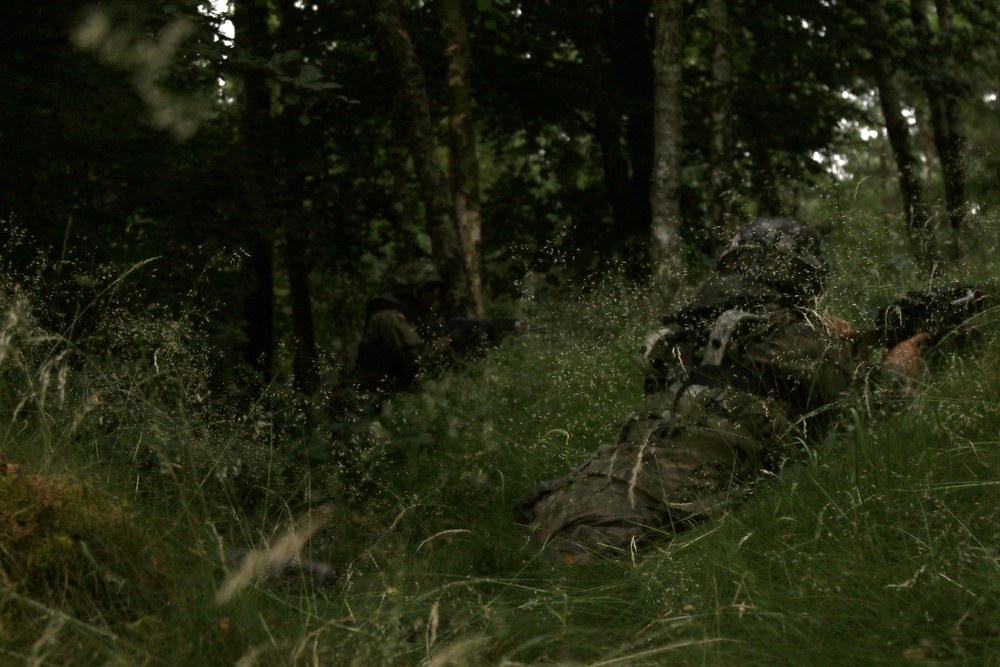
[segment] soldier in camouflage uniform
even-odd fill
[[[451,341],[442,328],[430,326],[425,320],[445,283],[434,266],[425,262],[413,262],[403,266],[394,274],[392,293],[369,300],[366,306],[366,320],[351,381],[358,390],[365,393],[382,394],[409,388],[419,373],[448,362],[451,352]]]
[[[327,406],[331,430],[337,444],[332,455],[339,465],[344,498],[353,504],[377,495],[381,469],[388,465],[389,452],[376,420],[383,410],[385,399],[393,393],[411,388],[421,373],[452,363],[451,342],[445,328],[427,320],[445,282],[434,266],[426,262],[413,262],[402,266],[392,275],[392,292],[369,300],[366,305],[366,317],[355,365],[344,384],[333,394]],[[313,457],[321,461],[327,452],[321,451]]]
[[[541,483],[526,494],[515,507],[518,520],[528,528],[532,542],[560,562],[571,563],[599,555],[628,552],[725,513],[763,478],[762,471],[777,472],[785,461],[795,459],[805,437],[815,438],[839,413],[847,397],[861,395],[884,406],[910,394],[911,379],[923,368],[920,347],[927,334],[911,338],[889,352],[880,367],[862,363],[852,355],[850,324],[809,309],[822,288],[827,271],[814,231],[788,218],[771,218],[754,221],[735,236],[718,262],[718,276],[703,289],[694,306],[665,319],[665,327],[653,334],[640,349],[639,362],[647,377],[647,400],[627,417],[615,441],[600,448],[570,475]]]

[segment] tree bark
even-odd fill
[[[668,292],[677,291],[684,279],[684,273],[680,233],[681,214],[680,197],[681,186],[682,148],[681,140],[683,128],[681,102],[683,63],[685,40],[683,0],[656,0],[654,4],[655,26],[654,69],[655,74],[654,101],[654,164],[651,188],[653,254],[658,273],[663,276]]]
[[[919,175],[919,165],[914,153],[908,123],[902,111],[902,96],[896,81],[895,63],[887,45],[889,33],[883,1],[857,0],[869,28],[869,45],[874,73],[879,93],[880,104],[891,148],[896,162],[906,221],[914,253],[919,265],[925,270],[930,270],[934,252],[933,234],[924,200],[923,187]]]
[[[708,19],[713,40],[710,172],[710,186],[708,207],[713,241],[716,248],[728,237],[733,198],[732,153],[732,71],[731,46],[727,0],[708,0]]]
[[[605,38],[607,31],[604,22],[607,18],[592,0],[578,0],[575,4],[576,14],[576,45],[581,54],[585,71],[593,91],[592,103],[595,120],[595,136],[601,149],[603,178],[608,194],[614,227],[618,236],[624,239],[632,238],[643,230],[633,194],[628,157],[624,149],[620,109],[616,109],[612,100],[617,96],[614,84],[615,74],[612,70]]]
[[[481,251],[480,174],[476,145],[476,135],[474,121],[471,48],[467,27],[460,0],[441,0],[441,16],[446,47],[448,101],[449,111],[448,134],[450,179],[454,200],[455,212],[473,309],[477,317],[482,315]]]
[[[416,55],[408,33],[403,24],[398,0],[373,0],[372,4],[384,51],[396,71],[400,87],[399,94],[402,100],[405,133],[424,205],[428,233],[431,239],[435,263],[447,284],[444,295],[444,309],[448,315],[468,314],[475,311],[468,283],[456,221],[452,195],[438,156],[434,125],[431,117],[425,75]]]
[[[942,169],[942,179],[945,185],[946,203],[950,214],[951,208],[951,198],[948,193],[948,179],[946,173],[951,162],[951,145],[944,90],[941,81],[941,63],[932,55],[934,38],[927,14],[927,0],[911,0],[910,7],[912,20],[924,60],[922,82],[929,104],[933,141]]]
[[[757,205],[757,213],[761,216],[779,216],[783,214],[784,210],[778,190],[770,149],[759,140],[751,140],[748,146],[751,162],[751,185]]]
[[[941,87],[946,123],[946,158],[942,157],[942,170],[950,225],[956,233],[964,223],[967,208],[966,195],[965,150],[966,137],[957,82],[957,67],[952,36],[953,24],[953,14],[950,0],[935,0],[940,29],[939,38],[941,42],[941,57],[939,65],[943,83]]]
[[[285,228],[285,258],[288,272],[291,303],[292,330],[295,346],[295,355],[293,360],[294,386],[297,391],[307,396],[314,396],[320,385],[320,379],[317,361],[318,351],[316,342],[309,279],[312,268],[308,253],[309,242],[307,234],[296,226]]]
[[[910,13],[919,43],[925,53],[930,54],[923,80],[924,89],[931,112],[931,126],[934,131],[934,146],[941,164],[941,174],[944,185],[945,204],[948,210],[948,221],[953,231],[958,231],[965,220],[965,170],[963,157],[965,138],[961,109],[955,91],[955,62],[951,41],[952,15],[949,0],[935,0],[940,31],[935,37],[927,16],[927,0],[910,0]]]
[[[311,250],[312,226],[318,223],[311,214],[312,206],[307,203],[311,168],[309,163],[317,158],[314,151],[316,132],[312,126],[303,124],[300,119],[308,112],[308,105],[279,89],[280,111],[276,108],[273,114],[274,141],[284,149],[275,158],[275,169],[280,170],[283,186],[273,199],[282,230],[282,253],[288,281],[293,352],[292,366],[294,391],[309,397],[316,397],[321,383],[311,295],[310,276],[314,266],[314,256]],[[308,40],[303,13],[296,0],[271,0],[271,6],[278,16],[278,29],[271,35],[275,52],[286,53],[301,49]]]
[[[271,381],[274,345],[274,295],[273,284],[274,228],[268,213],[271,207],[265,175],[269,162],[267,138],[271,121],[271,90],[262,73],[251,61],[268,53],[268,12],[267,7],[252,0],[235,0],[233,20],[235,44],[245,56],[244,71],[242,79],[241,114],[238,130],[238,153],[241,159],[241,180],[246,190],[245,207],[241,214],[247,234],[246,250],[248,254],[247,264],[252,276],[252,284],[244,302],[247,342],[244,348],[244,358],[254,368],[258,370],[265,385]]]
[[[648,237],[651,224],[651,178],[654,156],[653,125],[653,60],[652,55],[653,23],[650,19],[651,0],[617,0],[612,3],[615,41],[610,54],[616,80],[625,98],[627,118],[625,128],[626,148],[631,170],[631,199],[634,210],[634,230],[629,231],[640,247],[629,255],[635,255],[635,261],[647,271],[649,262]]]

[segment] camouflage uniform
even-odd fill
[[[437,329],[424,322],[419,296],[420,291],[435,289],[443,284],[436,270],[429,264],[417,262],[403,267],[394,276],[395,293],[371,299],[366,306],[366,321],[358,351],[357,363],[351,378],[352,384],[361,391],[384,393],[408,388],[420,372],[446,361],[450,353],[450,341]]]
[[[593,554],[628,551],[720,515],[745,496],[767,473],[776,472],[784,461],[796,459],[806,438],[814,438],[839,413],[845,398],[862,393],[882,404],[908,392],[907,379],[892,368],[873,367],[856,360],[844,340],[823,325],[822,318],[757,275],[747,278],[742,271],[712,284],[696,307],[680,313],[646,343],[641,353],[647,370],[656,376],[645,402],[627,417],[614,442],[600,447],[571,475],[544,482],[529,491],[516,506],[517,520],[528,527],[532,542],[563,562],[576,562]],[[685,346],[676,336],[700,330],[698,343]],[[719,284],[730,294],[718,297]]]
[[[327,406],[330,427],[337,444],[332,454],[339,466],[344,498],[350,503],[361,502],[377,494],[382,470],[389,465],[390,452],[376,420],[384,408],[384,400],[392,393],[410,388],[420,373],[450,362],[451,344],[442,327],[435,328],[424,321],[434,293],[444,282],[431,264],[416,262],[402,267],[393,275],[393,293],[370,299],[366,306],[366,318],[355,365],[344,384],[333,394]],[[312,456],[316,460],[324,460],[325,451]]]

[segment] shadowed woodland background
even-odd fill
[[[872,224],[904,225],[925,268],[955,252],[966,215],[995,206],[996,80],[996,9],[989,2],[821,2],[806,10],[794,2],[456,2],[248,2],[233,2],[226,17],[200,2],[35,3],[5,8],[0,195],[5,234],[16,243],[4,254],[11,277],[45,271],[60,277],[65,300],[78,299],[87,273],[121,271],[140,261],[151,261],[141,276],[144,309],[192,318],[224,360],[218,373],[246,362],[265,385],[277,374],[293,374],[297,388],[313,396],[325,371],[349,358],[365,298],[400,261],[431,256],[452,284],[450,314],[474,314],[490,302],[514,298],[529,273],[583,275],[621,260],[639,278],[679,256],[697,270],[739,222],[755,215],[786,214],[815,219],[818,207],[850,207],[860,193],[880,199],[890,219],[872,218]]]
[[[1000,396],[994,338],[978,353],[942,352],[917,411],[877,428],[847,424],[840,444],[753,499],[753,506],[639,561],[552,574],[526,554],[508,508],[527,484],[568,470],[614,430],[641,392],[631,359],[638,340],[705,275],[732,230],[756,216],[790,214],[818,229],[834,269],[826,305],[858,323],[904,290],[958,279],[997,284],[1000,9],[993,0],[559,0],[385,0],[193,2],[37,0],[0,8],[0,296],[5,314],[0,340],[0,586],[0,642],[10,664],[662,664],[665,655],[696,664],[895,664],[899,659],[984,664],[998,658],[996,434]],[[393,267],[413,259],[432,259],[449,283],[440,315],[515,316],[528,326],[491,353],[400,396],[349,445],[326,410],[352,360],[368,297],[385,289]],[[230,550],[271,545],[306,516],[324,516],[305,554],[336,567],[342,578],[333,592],[255,583],[223,603],[216,593],[234,569]],[[375,489],[361,506],[345,501],[341,452],[346,446]]]

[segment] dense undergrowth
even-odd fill
[[[527,326],[484,359],[426,381],[420,391],[396,397],[376,422],[357,427],[351,451],[344,453],[343,429],[324,410],[309,409],[279,385],[254,404],[209,392],[204,380],[208,360],[187,325],[116,307],[112,294],[85,344],[36,324],[43,296],[6,284],[0,338],[0,447],[0,664],[382,665],[939,664],[996,664],[1000,657],[1000,439],[1000,342],[992,331],[971,350],[940,349],[917,405],[905,413],[873,424],[859,414],[728,516],[627,559],[556,570],[535,558],[512,519],[511,505],[533,482],[567,472],[614,431],[643,391],[632,360],[637,343],[670,306],[658,291],[610,278],[518,303]],[[910,265],[904,239],[889,228],[832,216],[823,229],[834,274],[825,306],[869,326],[873,307],[927,282]],[[337,568],[338,585],[317,590],[295,576],[240,578],[238,554],[304,536],[302,555]],[[986,220],[971,225],[964,263],[933,280],[997,284],[996,237]],[[366,499],[344,502],[359,473],[365,480]]]

